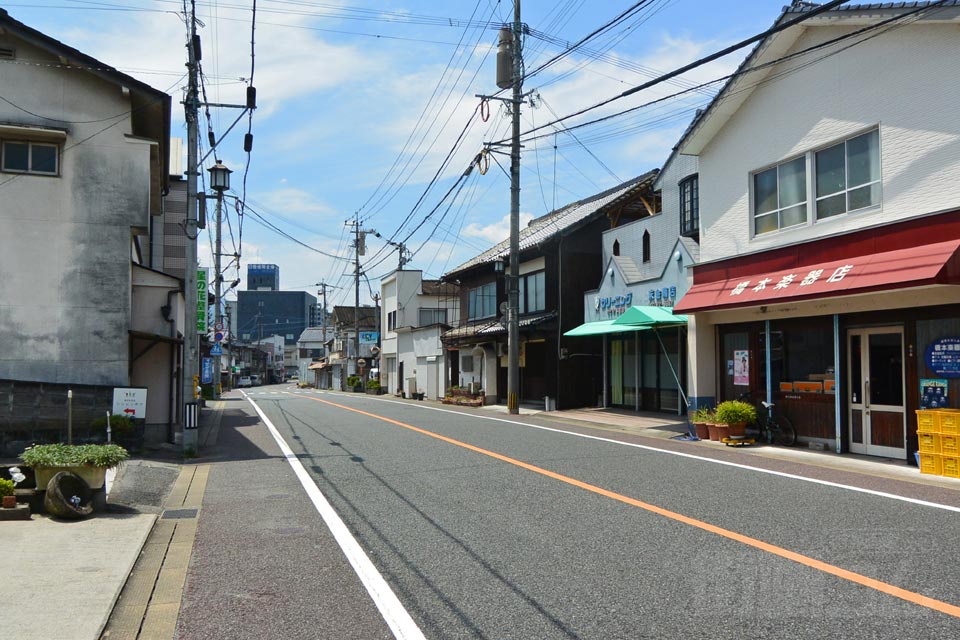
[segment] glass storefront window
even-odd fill
[[[811,393],[834,393],[834,374],[835,368],[832,318],[810,318],[799,321],[784,321],[771,323],[771,387],[773,392],[802,394]],[[761,329],[760,336],[761,355],[757,364],[760,390],[766,389],[765,334]]]

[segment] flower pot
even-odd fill
[[[720,439],[717,429],[717,425],[713,423],[707,423],[708,435],[709,440],[714,441],[719,441]]]
[[[746,434],[746,422],[742,422],[738,423],[727,425],[729,432],[729,437],[744,437]]]
[[[698,438],[702,440],[709,439],[709,431],[707,423],[698,422],[694,422],[695,433]]]
[[[17,503],[16,496],[12,495],[2,496],[2,508],[9,509],[16,508]]]
[[[730,429],[729,425],[722,424],[715,425],[719,442],[722,441],[730,436]]]

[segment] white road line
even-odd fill
[[[242,392],[268,428],[303,487],[377,607],[386,622],[398,640],[426,640],[424,635],[392,590],[340,518],[276,428],[256,403],[246,393]]]
[[[424,405],[365,396],[364,399],[447,413],[474,418],[499,422],[532,428],[555,433],[672,455],[786,478],[836,488],[948,511],[960,513],[960,507],[931,502],[863,488],[812,478],[716,459],[644,445],[584,434],[497,417],[471,414]]]

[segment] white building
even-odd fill
[[[693,393],[703,405],[749,393],[754,401],[770,398],[794,424],[801,439],[839,450],[911,460],[917,446],[915,410],[923,403],[921,383],[935,379],[952,386],[960,372],[960,286],[960,121],[956,116],[956,99],[960,91],[960,7],[920,2],[855,5],[820,14],[762,41],[679,144],[679,153],[699,157],[701,263],[694,268],[694,285],[676,308],[689,315]],[[778,19],[784,22],[812,9],[808,3],[794,3]],[[948,393],[951,406],[960,406],[960,388]]]
[[[424,393],[424,397],[430,399],[442,398],[449,384],[449,359],[440,337],[443,332],[458,321],[459,297],[457,285],[431,280],[422,280],[422,271],[405,270],[393,272],[381,281],[382,307],[381,325],[383,329],[381,359],[381,383],[389,393],[411,397],[413,393]]]

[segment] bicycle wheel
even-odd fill
[[[789,419],[781,415],[773,419],[776,426],[773,427],[774,435],[777,444],[784,446],[793,446],[796,442],[796,431]]]

